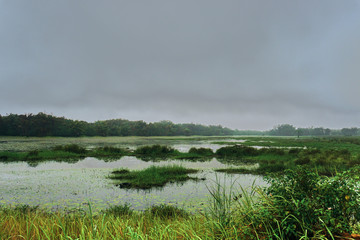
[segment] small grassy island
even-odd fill
[[[176,165],[172,166],[162,166],[160,167],[156,166],[152,166],[146,169],[138,171],[130,171],[126,169],[122,169],[114,170],[109,178],[116,180],[120,180],[120,183],[117,185],[121,188],[145,189],[149,189],[153,187],[162,187],[169,183],[174,183],[183,182],[189,180],[199,180],[199,178],[189,176],[186,174],[195,173],[199,171],[195,169],[189,169]]]

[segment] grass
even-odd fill
[[[90,204],[89,211],[55,212],[46,212],[36,207],[30,207],[25,205],[12,208],[0,207],[0,235],[2,239],[171,239],[277,239],[281,240],[294,239],[304,239],[308,240],[323,239],[358,239],[360,231],[359,198],[359,187],[357,183],[360,169],[356,168],[333,177],[324,177],[311,170],[303,169],[296,171],[287,171],[283,177],[277,178],[269,178],[270,187],[264,190],[253,185],[249,190],[233,184],[226,190],[219,179],[209,188],[211,204],[204,214],[200,213],[191,214],[178,207],[169,205],[155,205],[142,212],[132,210],[128,204],[114,206],[96,215],[92,214]]]
[[[208,223],[206,219],[199,215],[195,216],[186,214],[182,211],[175,207],[167,206],[154,206],[146,211],[119,215],[117,211],[113,212],[109,211],[98,215],[86,214],[79,212],[75,212],[71,214],[66,214],[59,212],[50,213],[39,210],[35,211],[23,212],[13,209],[0,209],[0,233],[1,239],[25,239],[29,240],[36,239],[135,239],[205,239],[215,239],[211,231],[206,227]]]
[[[188,169],[181,166],[175,165],[171,166],[161,166],[163,167],[152,166],[146,169],[138,171],[130,171],[126,169],[122,169],[114,170],[110,178],[114,180],[119,180],[118,186],[121,188],[145,189],[149,189],[155,187],[162,187],[169,183],[174,183],[183,182],[189,180],[200,180],[197,178],[188,176],[187,174],[199,172],[195,169]]]
[[[181,152],[171,147],[157,144],[148,146],[139,146],[136,150],[132,151],[128,149],[111,146],[105,146],[88,149],[79,145],[73,144],[56,146],[51,149],[40,150],[33,150],[25,152],[4,151],[0,152],[0,161],[25,161],[30,162],[60,159],[66,161],[70,161],[87,157],[118,159],[123,156],[135,156],[146,161],[151,160],[183,159],[197,161],[208,161],[215,157],[222,162],[228,162],[232,164],[245,163],[257,163],[260,168],[251,170],[239,169],[217,170],[230,173],[242,173],[265,174],[272,172],[281,172],[287,169],[292,169],[299,165],[310,166],[318,169],[322,174],[329,175],[333,174],[337,171],[345,170],[360,164],[360,138],[310,138],[254,137],[251,138],[247,137],[245,142],[241,143],[243,145],[231,145],[220,148],[214,153],[211,149],[205,148],[192,148],[186,153]],[[249,146],[253,144],[268,146],[260,149]],[[292,147],[290,148],[278,148],[283,146]]]

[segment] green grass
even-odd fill
[[[114,180],[118,180],[121,181],[117,184],[122,188],[145,189],[149,189],[155,187],[162,187],[169,183],[174,183],[183,182],[189,180],[200,180],[197,178],[188,176],[187,174],[199,172],[195,169],[188,169],[181,166],[175,165],[170,166],[161,166],[163,167],[152,166],[146,169],[137,171],[130,171],[123,169],[114,170],[109,177]]]
[[[255,186],[245,189],[234,184],[227,188],[218,180],[209,188],[211,205],[202,213],[189,213],[178,207],[164,204],[150,207],[146,210],[141,212],[132,210],[128,204],[110,207],[97,215],[93,215],[89,204],[89,211],[78,210],[63,212],[46,212],[38,208],[24,205],[13,207],[0,207],[0,235],[2,239],[149,239],[277,239],[281,240],[296,239],[304,239],[308,240],[325,239],[352,239],[351,234],[360,234],[360,202],[360,191],[358,183],[360,169],[356,168],[333,177],[320,176],[316,171],[300,167],[297,171],[286,171],[284,175],[268,179],[270,186],[264,189]]]
[[[243,173],[266,174],[269,172],[280,172],[286,169],[292,169],[299,165],[310,166],[318,169],[322,174],[329,175],[333,174],[337,171],[345,170],[360,164],[360,137],[327,137],[319,138],[303,137],[299,138],[295,137],[220,137],[205,138],[207,137],[173,138],[160,137],[156,138],[126,138],[129,142],[138,143],[152,142],[183,143],[189,141],[186,143],[208,140],[223,140],[228,139],[243,140],[240,145],[235,142],[221,142],[229,145],[219,149],[214,153],[211,149],[201,148],[191,148],[188,153],[183,153],[171,147],[159,144],[144,146],[140,145],[135,151],[119,147],[113,141],[120,139],[118,138],[84,138],[88,143],[93,141],[94,145],[101,145],[98,139],[104,139],[102,146],[86,148],[83,143],[78,145],[73,143],[66,145],[56,145],[50,148],[38,149],[33,149],[25,152],[9,151],[0,151],[0,161],[23,161],[32,162],[50,160],[72,161],[75,159],[81,159],[85,157],[90,157],[118,159],[124,156],[135,156],[146,161],[151,160],[155,160],[182,159],[196,161],[208,161],[215,157],[221,162],[234,164],[243,163],[255,163],[259,164],[259,169],[255,170],[237,170],[238,173]],[[39,139],[33,140],[32,138],[27,140],[15,138],[19,143],[22,142],[28,143],[32,141],[40,141]],[[44,138],[51,142],[59,142],[64,138]],[[250,146],[263,146],[266,148],[258,149]],[[227,171],[235,173],[234,169]],[[82,138],[79,138],[80,143]]]

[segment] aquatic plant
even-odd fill
[[[217,150],[216,153],[219,157],[235,157],[254,156],[259,155],[259,151],[256,149],[252,147],[249,147],[241,145],[233,145],[235,146],[231,146],[223,147]]]
[[[133,214],[134,212],[134,210],[132,210],[130,204],[126,203],[125,204],[119,205],[115,205],[111,206],[105,210],[102,211],[102,213],[106,214],[110,214],[116,216],[129,216]]]
[[[148,189],[154,187],[163,187],[168,183],[183,182],[187,180],[199,180],[195,177],[190,177],[186,174],[195,173],[199,170],[193,169],[188,169],[184,167],[177,165],[172,165],[170,166],[152,166],[143,170],[135,171],[129,171],[125,169],[119,169],[113,171],[109,178],[116,180],[121,180],[117,183],[120,188],[123,188]]]
[[[71,144],[67,145],[62,145],[56,146],[52,149],[55,151],[62,151],[74,153],[79,154],[84,154],[86,153],[86,149],[76,144]]]
[[[154,145],[150,146],[145,146],[137,148],[134,152],[135,154],[139,155],[143,155],[153,157],[163,157],[176,152],[176,150],[170,147],[166,146],[157,145]]]
[[[146,212],[151,215],[162,219],[184,218],[189,216],[189,213],[185,211],[185,210],[173,205],[163,204],[159,204],[161,205],[154,205],[145,211]]]
[[[212,149],[208,148],[197,148],[193,147],[189,149],[188,153],[195,154],[203,156],[210,156],[214,155],[214,151],[213,153]]]

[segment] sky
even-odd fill
[[[58,1],[36,0],[0,0],[0,115],[14,113],[20,114],[41,112],[78,120],[93,121],[119,118],[151,122],[167,120],[177,123],[199,123],[207,125],[220,125],[235,129],[268,130],[279,124],[287,123],[299,127],[319,126],[333,128],[360,127],[360,0],[150,0],[103,0],[66,0]]]

